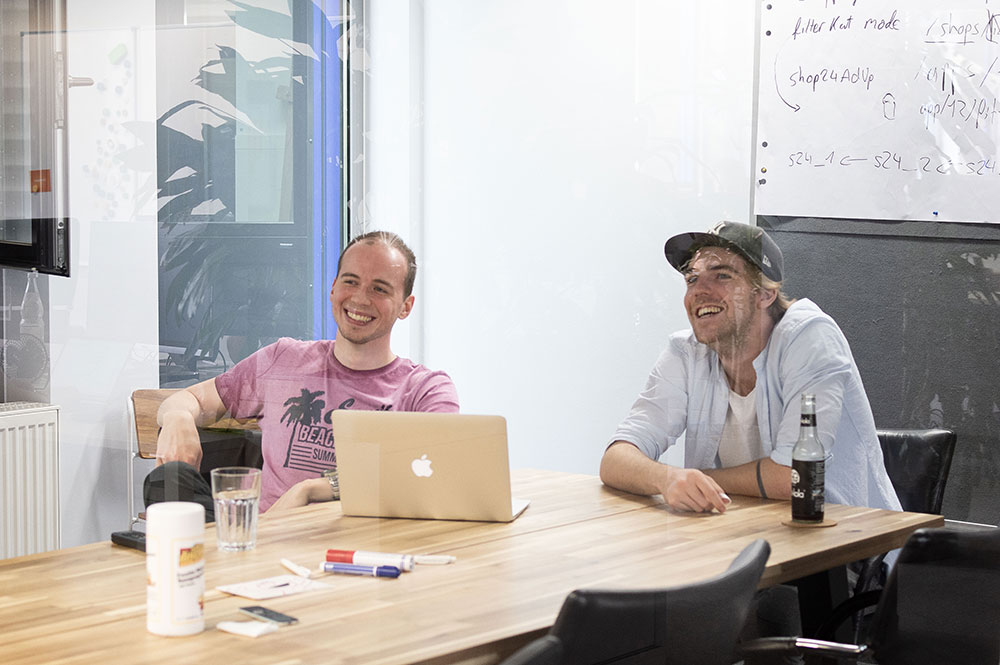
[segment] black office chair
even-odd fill
[[[946,429],[885,429],[877,431],[886,469],[903,509],[910,512],[941,514],[944,491],[951,465],[956,441],[956,432]],[[882,554],[865,560],[862,565],[851,597],[833,609],[816,630],[816,637],[831,640],[842,623],[853,617],[853,639],[858,642],[862,624],[860,612],[876,605],[885,579]]]
[[[759,538],[744,549],[724,573],[704,581],[688,585],[663,589],[630,591],[576,590],[567,597],[553,626],[547,635],[534,641],[503,661],[503,665],[580,665],[613,663],[635,665],[728,665],[734,661],[735,645],[770,552],[770,545]]]
[[[741,645],[741,654],[816,654],[841,658],[870,652],[880,665],[997,665],[1000,661],[1000,527],[979,531],[959,531],[947,529],[922,529],[915,532],[903,547],[895,567],[890,573],[876,609],[869,638],[866,644],[847,644],[797,637],[762,638]]]
[[[877,431],[887,471],[904,511],[940,514],[945,487],[952,461],[956,440],[956,432],[946,429],[893,429]]]
[[[941,514],[944,491],[951,465],[956,441],[956,432],[946,429],[887,429],[877,431],[886,469],[904,511],[937,514]],[[855,588],[855,594],[880,588],[885,577],[880,575],[883,555],[868,560],[862,570]]]

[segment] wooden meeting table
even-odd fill
[[[722,572],[741,549],[756,538],[768,539],[772,549],[760,586],[770,586],[898,547],[916,528],[943,526],[941,516],[827,505],[827,516],[838,523],[830,528],[793,528],[781,525],[789,513],[788,503],[736,496],[724,515],[672,512],[659,497],[638,497],[607,488],[594,476],[522,469],[512,475],[514,496],[532,500],[526,512],[510,524],[343,517],[336,501],[260,517],[257,549],[235,554],[216,551],[214,527],[206,529],[205,632],[190,637],[160,637],[146,632],[145,555],[105,542],[0,561],[0,662],[9,665],[45,662],[116,663],[324,663],[328,664],[493,663],[548,630],[568,592],[581,587],[650,588],[693,582]],[[319,579],[330,588],[257,602],[216,590],[217,586],[285,574],[281,557],[313,568],[330,548],[455,555],[458,561],[448,565],[421,565],[393,580],[327,574]],[[299,623],[255,639],[215,630],[217,622],[243,619],[237,608],[257,603],[299,618]]]

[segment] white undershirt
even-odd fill
[[[738,466],[766,456],[760,436],[756,410],[755,387],[747,396],[741,396],[729,389],[729,406],[720,442],[718,454],[720,463],[723,468]]]

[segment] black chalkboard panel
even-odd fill
[[[997,524],[1000,520],[1000,228],[993,225],[778,217],[759,216],[756,223],[768,230],[785,253],[786,291],[793,297],[809,297],[836,319],[849,340],[862,375],[878,428],[948,427],[957,431],[958,441],[942,510],[947,518]]]

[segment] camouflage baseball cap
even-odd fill
[[[683,272],[692,254],[692,248],[699,248],[703,246],[720,246],[735,252],[754,265],[768,278],[777,282],[782,281],[783,271],[783,258],[781,250],[768,234],[758,227],[730,221],[723,221],[706,233],[685,233],[674,236],[665,243],[664,252],[669,263],[677,270]]]

